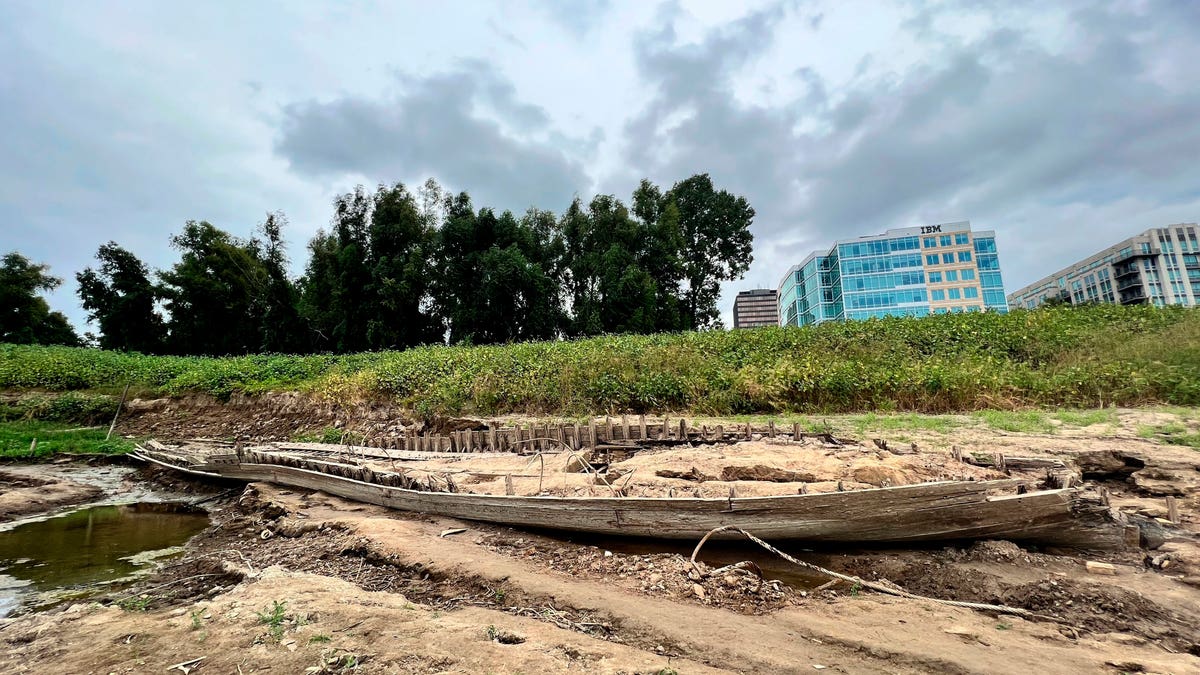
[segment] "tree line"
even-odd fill
[[[62,313],[52,312],[39,294],[61,284],[46,268],[15,252],[4,256],[0,270],[0,343],[97,344],[100,348],[158,354],[221,355],[267,352],[298,353],[399,349],[426,344],[486,344],[618,333],[645,333],[721,327],[717,305],[721,282],[741,278],[751,263],[753,209],[744,198],[716,188],[708,175],[699,173],[665,190],[643,179],[627,205],[613,195],[598,195],[586,203],[577,196],[562,215],[532,207],[521,216],[473,205],[468,192],[447,193],[431,178],[414,192],[402,184],[380,185],[372,192],[361,186],[334,199],[331,222],[308,242],[306,270],[298,280],[289,277],[284,213],[270,213],[250,238],[239,238],[205,221],[190,221],[169,240],[181,257],[171,268],[152,272],[135,254],[112,241],[99,247],[96,265],[76,274],[79,298],[97,332],[81,342]]]

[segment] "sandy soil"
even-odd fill
[[[0,468],[0,523],[14,520],[25,515],[43,513],[64,505],[82,503],[93,499],[103,494],[103,490],[98,487],[60,478],[51,477],[22,467]]]
[[[189,544],[186,554],[143,582],[133,595],[145,598],[145,612],[118,609],[119,598],[0,621],[0,673],[149,673],[202,657],[193,673],[498,673],[569,672],[634,673],[777,672],[911,673],[1200,673],[1200,451],[1138,438],[1139,426],[1173,422],[1176,416],[1156,411],[1120,411],[1116,424],[1032,434],[1001,432],[965,423],[944,433],[908,429],[881,435],[904,454],[883,451],[871,443],[841,447],[773,440],[649,450],[608,467],[629,494],[728,494],[776,494],[901,484],[944,478],[993,478],[1004,474],[951,459],[952,446],[967,454],[1048,457],[1109,494],[1113,506],[1148,519],[1149,549],[1104,553],[1023,549],[1007,541],[905,550],[785,549],[817,565],[938,598],[1003,604],[1039,614],[1033,620],[881,595],[843,583],[818,590],[825,579],[797,573],[789,564],[753,548],[712,544],[701,554],[703,576],[686,563],[692,545],[557,536],[393,511],[302,491],[255,484],[233,499],[216,502],[212,527]],[[515,473],[516,492],[565,494],[606,493],[593,477],[566,466],[568,458],[546,456],[546,473],[530,458],[504,457],[473,464],[455,480],[472,491],[502,491],[504,473]],[[180,437],[215,434],[225,413],[154,409],[131,424],[154,423]],[[287,439],[293,425],[323,424],[326,417],[285,417],[282,426],[254,412],[261,435]],[[751,574],[714,569],[744,559],[760,566],[768,584]],[[1166,496],[1177,498],[1182,523],[1166,522]],[[1113,576],[1090,574],[1088,560],[1113,564]],[[285,602],[275,628],[258,617]],[[430,463],[425,469],[464,471],[462,462]],[[747,469],[760,480],[725,480]],[[1046,474],[1039,470],[1011,472],[1033,480]],[[661,477],[658,472],[691,473],[693,479]],[[189,413],[205,420],[199,427],[186,426]],[[188,489],[172,476],[172,489]]]
[[[693,580],[680,554],[620,551],[497,527],[403,514],[321,495],[258,485],[216,515],[215,527],[192,544],[188,556],[142,586],[151,603],[144,613],[93,604],[0,622],[0,671],[51,673],[161,672],[170,665],[205,656],[197,673],[312,672],[414,673],[541,672],[812,672],[820,665],[833,672],[956,672],[961,673],[1200,672],[1200,634],[1200,590],[1141,565],[1138,554],[1116,555],[1118,575],[1101,578],[1084,573],[1081,559],[1020,550],[1010,543],[982,544],[968,549],[810,554],[816,562],[848,572],[881,577],[936,595],[1007,602],[1055,617],[1037,622],[839,588],[815,592],[731,574]],[[259,619],[276,600],[287,604],[277,633]],[[753,556],[737,549],[719,552],[720,558]]]

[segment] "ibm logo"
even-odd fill
[[[942,233],[942,225],[934,225],[932,226],[921,226],[921,234],[925,234]]]

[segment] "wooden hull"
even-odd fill
[[[943,482],[845,492],[762,497],[686,498],[507,496],[420,491],[383,485],[306,469],[273,464],[238,463],[180,466],[146,454],[139,458],[193,474],[271,483],[320,491],[348,499],[401,510],[516,526],[623,536],[697,540],[715,527],[737,526],[765,539],[855,543],[912,542],[973,539],[1005,539],[1090,548],[1121,548],[1126,542],[1126,530],[1103,505],[1083,499],[1078,490],[1060,489],[990,497],[988,492],[1013,487],[1015,481]]]

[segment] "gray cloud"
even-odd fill
[[[287,105],[277,150],[297,172],[313,176],[361,174],[382,182],[403,178],[412,182],[432,174],[452,188],[469,190],[479,204],[522,210],[531,205],[563,209],[575,192],[584,190],[591,184],[580,158],[568,155],[562,148],[573,146],[551,128],[548,116],[542,108],[520,101],[512,84],[482,62],[469,61],[454,70],[422,78],[400,76],[400,93],[391,98],[344,97],[328,102],[312,101]],[[588,140],[580,140],[574,147],[588,147]]]
[[[663,181],[707,170],[722,184],[746,195],[756,209],[756,263],[747,281],[773,286],[804,241],[810,249],[828,245],[832,240],[920,222],[972,219],[976,227],[999,229],[1002,245],[1040,238],[1058,249],[1054,254],[1021,247],[1006,262],[1008,286],[1013,289],[1096,247],[1163,222],[1128,219],[1130,199],[1148,203],[1147,219],[1178,212],[1193,214],[1200,197],[1200,170],[1194,161],[1200,149],[1200,94],[1194,75],[1177,67],[1182,54],[1195,54],[1196,9],[1153,5],[1154,12],[1080,9],[1068,17],[1071,39],[1051,50],[1011,28],[993,26],[970,40],[937,33],[937,12],[929,10],[910,22],[930,44],[926,58],[902,72],[869,75],[872,58],[864,59],[854,80],[834,91],[815,71],[799,63],[793,73],[806,86],[789,104],[765,106],[737,100],[733,87],[754,61],[768,52],[785,12],[771,8],[709,32],[696,43],[678,45],[671,26],[639,35],[635,45],[640,76],[655,87],[656,97],[625,127],[628,163]],[[1099,216],[1087,238],[1062,220],[1069,210]]]
[[[610,0],[534,0],[532,4],[534,8],[555,22],[570,30],[577,35],[582,35],[594,28],[599,21],[611,8],[612,4]]]

